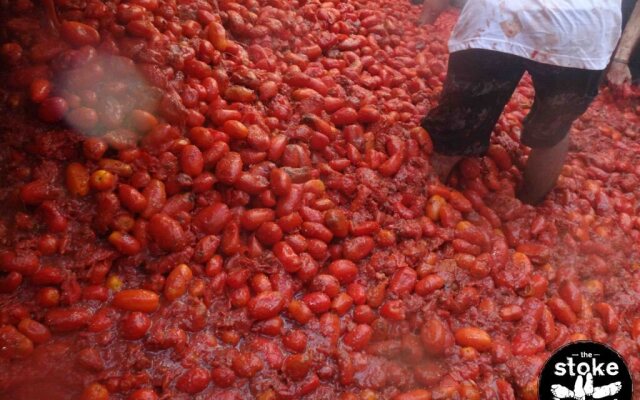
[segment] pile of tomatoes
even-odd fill
[[[447,40],[457,13],[447,11],[433,26],[416,26],[419,9],[408,1],[202,0],[54,0],[51,8],[31,0],[2,2],[2,72],[0,142],[0,397],[15,399],[149,400],[156,399],[338,399],[342,400],[537,399],[537,373],[553,350],[571,341],[589,338],[610,344],[625,357],[636,383],[640,381],[640,213],[640,154],[637,94],[604,92],[572,129],[572,151],[556,188],[539,208],[525,205],[514,198],[528,150],[519,145],[520,128],[534,96],[529,78],[525,78],[499,121],[487,157],[461,161],[449,183],[440,182],[430,167],[431,140],[418,121],[436,104],[446,74]]]

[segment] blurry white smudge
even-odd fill
[[[132,121],[132,111],[154,114],[163,93],[157,88],[149,86],[130,58],[106,54],[92,54],[84,61],[65,69],[56,84],[60,92],[68,101],[70,109],[65,118],[66,122],[73,128],[84,135],[103,137],[117,148],[135,145],[138,133],[135,128],[135,121]]]

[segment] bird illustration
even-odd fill
[[[577,377],[573,390],[559,384],[555,384],[551,386],[551,392],[553,396],[553,400],[571,399],[580,400],[585,400],[589,397],[593,399],[602,399],[616,394],[620,392],[622,388],[622,383],[618,381],[607,385],[596,387],[593,386],[593,375],[589,372],[585,378],[581,375]]]

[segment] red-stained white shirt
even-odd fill
[[[566,67],[594,70],[602,70],[606,68],[620,38],[622,21],[621,10],[621,0],[468,0],[462,11],[449,43],[450,52],[468,49],[486,49],[512,54],[543,63]]]

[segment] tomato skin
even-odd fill
[[[20,393],[23,372],[37,380],[52,367],[77,370],[83,384],[70,390],[83,400],[217,397],[221,400],[247,398],[266,400],[307,398],[422,400],[453,398],[532,399],[538,395],[534,374],[548,353],[571,341],[587,339],[605,342],[623,353],[633,374],[640,372],[640,361],[634,357],[640,335],[640,320],[626,313],[639,295],[637,245],[640,241],[640,218],[636,200],[640,171],[633,153],[639,120],[636,89],[602,90],[589,108],[571,127],[574,143],[556,184],[543,203],[531,207],[516,198],[530,150],[521,145],[522,125],[536,93],[531,77],[523,77],[495,127],[486,155],[462,158],[446,183],[436,177],[435,135],[419,125],[439,103],[447,75],[447,39],[459,15],[446,9],[433,25],[415,25],[415,6],[388,0],[300,2],[134,0],[117,2],[45,0],[42,8],[27,0],[8,2],[0,57],[8,73],[0,91],[3,130],[14,133],[0,137],[0,195],[4,209],[0,218],[0,354],[7,362],[6,393]],[[54,366],[57,353],[66,355]]]
[[[460,329],[455,332],[455,338],[457,343],[462,346],[469,346],[474,348],[479,351],[486,351],[491,350],[492,340],[489,334],[485,331],[481,329],[474,327],[466,327]]]
[[[88,310],[81,308],[73,307],[75,308],[58,308],[48,311],[45,317],[45,325],[53,332],[69,332],[78,330],[88,325],[90,317]]]
[[[216,165],[215,171],[215,175],[218,180],[223,183],[230,185],[234,184],[240,177],[242,171],[243,165],[242,160],[239,153],[231,152],[222,157],[222,158]]]
[[[203,170],[204,164],[204,159],[202,154],[198,147],[191,145],[187,145],[182,150],[180,159],[181,165],[182,170],[189,175],[195,177],[199,175]]]
[[[187,264],[180,264],[171,271],[167,277],[164,288],[164,296],[170,301],[178,299],[187,292],[188,286],[193,277],[193,273]]]
[[[29,318],[24,318],[26,319],[21,320],[17,327],[20,332],[26,336],[35,344],[40,344],[48,341],[51,337],[51,333],[47,327],[40,323],[36,321]]]
[[[164,206],[166,202],[166,191],[165,186],[163,182],[155,179],[152,179],[149,183],[144,189],[142,193],[145,198],[146,198],[147,204],[146,208],[143,210],[142,215],[145,218],[149,218],[160,211]]]
[[[147,200],[142,193],[132,186],[124,184],[120,184],[118,187],[118,196],[123,205],[131,211],[136,212],[141,212],[145,210],[147,206]]]
[[[80,398],[82,400],[107,400],[109,397],[109,392],[105,386],[98,383],[92,383],[84,389]]]
[[[273,246],[273,251],[275,255],[282,264],[287,272],[295,272],[299,270],[301,266],[301,262],[300,258],[286,242],[278,242]]]
[[[446,350],[453,342],[453,337],[448,327],[441,321],[437,319],[432,319],[427,321],[421,330],[420,337],[426,352],[434,356],[442,356]]]
[[[69,108],[68,104],[66,100],[60,97],[49,97],[41,102],[38,112],[39,117],[42,121],[50,123],[57,122],[61,120],[66,114]]]
[[[548,301],[548,306],[551,311],[558,320],[566,325],[570,326],[576,322],[577,322],[577,316],[570,307],[565,301],[558,297],[554,297]]]
[[[389,291],[396,294],[400,296],[411,293],[416,283],[417,278],[417,274],[412,268],[405,267],[396,271],[392,277],[390,281],[389,287]]]
[[[375,242],[371,237],[367,236],[360,236],[349,240],[345,242],[344,246],[343,251],[345,258],[355,262],[360,260],[368,256],[373,250],[375,246]]]
[[[271,177],[270,182],[274,193],[279,196],[286,196],[291,191],[292,183],[291,177],[282,169],[275,168],[271,172]]]
[[[231,219],[231,214],[227,205],[222,203],[217,203],[212,205],[211,205],[204,208],[197,213],[194,219],[194,224],[203,231],[209,234],[217,234],[221,232],[225,225]]]
[[[345,344],[346,344],[355,350],[364,348],[368,343],[371,338],[372,332],[371,328],[367,325],[362,324],[358,325],[344,337]]]
[[[249,131],[247,127],[241,122],[236,120],[228,120],[224,122],[222,129],[231,139],[244,139],[248,137]]]
[[[60,26],[60,31],[62,38],[72,45],[78,47],[85,45],[95,45],[99,43],[100,39],[100,34],[93,27],[79,22],[71,21],[63,21]]]
[[[263,223],[268,222],[272,222],[275,218],[275,214],[273,210],[268,208],[255,208],[257,209],[248,210],[243,213],[241,220],[242,227],[247,230],[253,231],[259,228]]]
[[[152,390],[154,389],[146,389],[142,388],[144,389],[139,389],[135,391],[129,396],[127,400],[157,400],[158,398],[157,394]]]
[[[253,318],[260,320],[265,320],[274,317],[279,314],[284,307],[284,298],[279,292],[271,291],[267,291],[261,293],[249,301],[248,307],[249,315]]]
[[[155,293],[151,291],[143,289],[129,289],[118,292],[113,299],[113,306],[128,311],[138,311],[148,313],[155,311],[159,305],[159,296]]]
[[[208,35],[209,40],[218,51],[224,51],[228,48],[228,44],[226,36],[226,32],[223,26],[219,23],[215,22],[211,22],[207,27]]]
[[[125,233],[114,231],[109,235],[108,240],[120,253],[128,255],[134,255],[140,252],[142,247],[139,241],[135,237]]]
[[[204,369],[195,367],[188,370],[182,375],[178,379],[176,384],[176,388],[181,391],[190,394],[195,394],[200,392],[204,390],[208,384],[210,379],[209,373]]]
[[[177,221],[166,214],[162,213],[157,213],[149,221],[148,231],[151,237],[163,250],[170,251],[178,251],[185,247],[185,233],[183,229]]]

